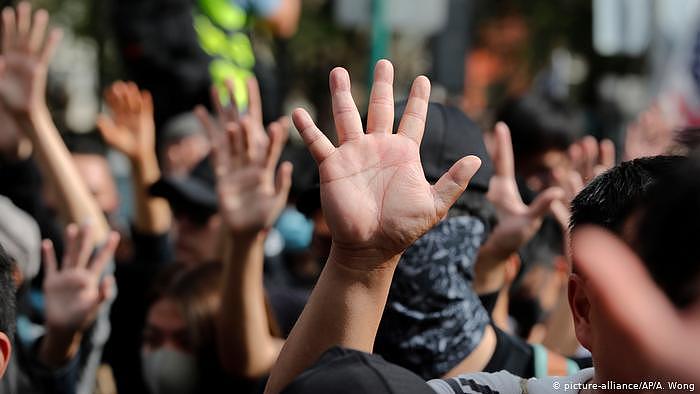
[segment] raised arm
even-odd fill
[[[266,310],[263,282],[264,241],[267,231],[274,223],[286,204],[291,181],[291,163],[283,163],[276,171],[276,166],[287,137],[286,128],[279,122],[273,122],[269,127],[269,138],[262,124],[259,93],[255,80],[249,80],[248,85],[250,104],[248,113],[240,117],[234,107],[223,108],[215,91],[212,96],[218,110],[218,121],[213,121],[203,107],[197,108],[196,113],[211,139],[219,202],[219,209],[226,227],[228,243],[224,260],[223,292],[221,309],[217,321],[217,341],[220,360],[225,370],[232,375],[252,379],[267,375],[272,367],[283,344],[283,340],[272,336]],[[229,83],[229,95],[233,91]]]
[[[39,348],[39,360],[47,366],[54,368],[62,367],[77,354],[84,333],[95,321],[100,307],[110,296],[114,280],[111,275],[103,277],[102,274],[112,258],[119,240],[118,233],[112,232],[103,248],[92,257],[95,233],[92,226],[79,226],[72,224],[66,228],[66,248],[62,263],[58,265],[52,242],[45,239],[42,245],[43,259],[45,266],[43,288],[45,296],[45,307],[46,331]]]
[[[108,225],[96,202],[80,177],[77,169],[55,126],[46,105],[45,96],[47,73],[50,60],[60,40],[61,30],[53,29],[46,35],[49,17],[45,10],[38,10],[32,18],[31,6],[26,2],[20,2],[16,11],[11,8],[5,8],[2,12],[3,29],[2,34],[2,54],[0,58],[0,101],[20,126],[26,136],[30,138],[43,173],[52,185],[61,205],[62,213],[68,222],[79,223],[91,223],[95,234],[94,241],[101,242],[107,238]]]
[[[307,112],[300,109],[293,113],[294,123],[319,167],[322,205],[333,239],[331,254],[307,305],[291,333],[273,370],[266,389],[266,393],[278,393],[306,368],[312,365],[325,350],[335,345],[371,352],[395,267],[402,252],[446,215],[449,208],[463,191],[480,165],[479,159],[471,156],[460,159],[433,187],[426,181],[420,161],[419,149],[424,129],[430,90],[429,79],[420,76],[414,81],[405,111],[396,134],[392,134],[393,116],[393,69],[390,62],[382,60],[376,66],[369,107],[366,134],[351,94],[350,78],[346,70],[338,67],[331,72],[330,79],[334,118],[341,146],[335,147],[316,126]]]
[[[502,265],[534,236],[540,227],[544,216],[548,213],[553,202],[563,198],[563,191],[559,188],[551,188],[544,191],[528,206],[522,200],[516,183],[512,142],[509,127],[500,121],[494,128],[495,144],[492,154],[495,168],[495,173],[490,182],[487,198],[492,202],[496,209],[499,222],[479,252],[479,256],[475,268],[476,275],[475,286],[475,291],[480,294],[501,290],[505,280]]]
[[[153,103],[150,93],[146,91],[140,91],[134,83],[115,82],[105,93],[105,99],[111,110],[112,115],[100,115],[97,124],[100,131],[104,138],[112,147],[121,152],[130,160],[132,172],[132,179],[134,198],[136,208],[134,224],[137,230],[144,234],[158,235],[169,231],[171,223],[171,213],[167,201],[163,198],[151,196],[148,188],[160,178],[160,171],[157,160],[155,146],[155,127],[153,115]]]

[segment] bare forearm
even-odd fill
[[[98,243],[105,240],[108,232],[108,226],[103,214],[81,178],[70,154],[60,136],[47,109],[43,108],[18,116],[19,123],[32,141],[42,172],[50,181],[60,201],[62,213],[69,222],[78,223],[91,223],[95,231],[95,238]]]
[[[232,236],[233,241],[230,250],[226,254],[223,288],[223,301],[217,327],[221,362],[228,372],[235,375],[250,378],[256,378],[268,374],[280,351],[282,340],[271,335],[266,311],[263,281],[264,233],[260,234]]]
[[[159,179],[161,175],[155,154],[139,158],[131,161],[132,167],[132,181],[136,213],[135,211],[134,225],[141,233],[148,234],[162,234],[167,232],[170,228],[172,215],[166,199],[150,195],[149,188]]]
[[[301,316],[295,325],[274,367],[266,388],[266,393],[279,393],[302,372],[316,362],[323,352],[335,345],[367,352],[372,352],[376,334],[386,302],[395,266],[399,256],[395,256],[386,264],[377,265],[388,268],[371,271],[354,270],[343,264],[345,258],[334,249]]]
[[[59,368],[63,366],[76,356],[79,349],[82,337],[81,333],[71,332],[61,332],[58,330],[48,328],[46,333],[42,339],[39,349],[38,358],[41,363],[50,368]]]

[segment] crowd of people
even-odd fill
[[[157,98],[133,82],[115,82],[103,93],[107,110],[97,119],[95,134],[60,134],[45,98],[49,65],[62,33],[49,27],[49,14],[24,3],[3,10],[0,74],[0,393],[520,393],[694,390],[700,379],[700,252],[695,243],[700,232],[700,154],[695,150],[696,128],[678,132],[660,123],[654,108],[628,129],[623,146],[582,134],[572,117],[533,94],[515,98],[502,105],[492,130],[484,130],[457,107],[430,101],[430,80],[417,76],[406,100],[394,102],[394,67],[387,59],[376,63],[367,111],[361,116],[353,98],[349,73],[343,68],[332,69],[329,78],[336,144],[305,109],[295,109],[290,118],[306,148],[288,142],[289,118],[264,122],[264,96],[254,77],[222,80],[223,88],[212,85],[209,101],[160,123],[154,116]],[[121,153],[131,163],[129,195],[120,194],[105,153],[110,149]],[[134,205],[129,226],[121,225],[117,213],[125,197]]]

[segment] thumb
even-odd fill
[[[457,162],[438,180],[436,184],[432,187],[435,199],[436,212],[440,218],[444,217],[448,210],[465,190],[469,182],[481,165],[481,160],[475,156],[468,156],[462,158]]]
[[[99,285],[98,304],[101,304],[112,296],[115,280],[112,275],[108,275],[103,278]]]
[[[559,187],[550,187],[538,195],[528,208],[528,215],[532,218],[540,218],[550,212],[553,202],[563,200],[565,197],[565,193],[563,189]]]

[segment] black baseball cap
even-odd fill
[[[428,109],[424,134],[420,148],[421,161],[426,178],[430,183],[434,183],[460,159],[469,155],[475,155],[481,159],[481,166],[469,183],[467,190],[487,192],[490,180],[493,174],[493,166],[489,155],[486,149],[481,129],[459,109],[453,106],[430,102]],[[405,109],[406,101],[397,104],[395,108],[395,130]]]
[[[316,364],[297,377],[282,393],[287,394],[314,394],[318,393],[351,394],[363,393],[394,394],[434,394],[434,392],[423,379],[408,370],[390,363],[378,356],[354,350],[334,347],[324,353]]]
[[[150,191],[152,195],[165,198],[170,204],[173,211],[176,215],[181,213],[195,219],[200,219],[204,222],[218,211],[218,201],[216,189],[216,181],[214,173],[210,163],[210,159],[208,155],[196,165],[188,175],[184,176],[171,176],[163,177],[151,186]]]

